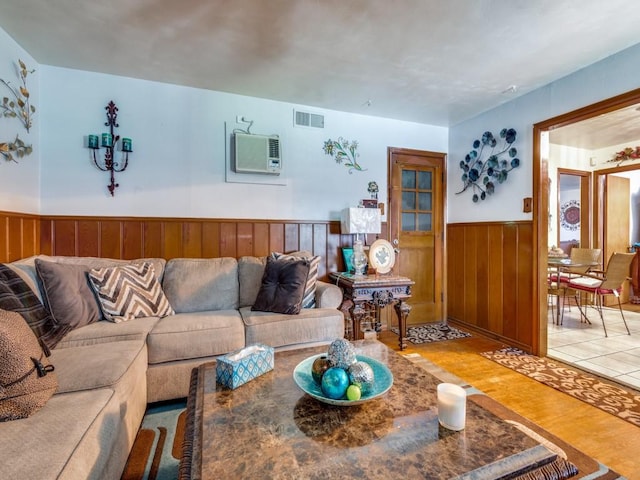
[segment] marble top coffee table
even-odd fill
[[[440,380],[376,340],[355,342],[361,354],[375,358],[387,364],[394,375],[394,386],[382,397],[361,405],[348,407],[334,406],[317,401],[298,388],[292,377],[294,367],[307,357],[326,352],[326,347],[310,348],[275,353],[275,369],[234,390],[228,390],[215,383],[215,363],[205,364],[194,370],[191,395],[188,402],[187,436],[180,478],[202,479],[227,478],[337,479],[342,478],[377,479],[401,478],[457,478],[480,479],[499,478],[556,460],[556,454],[468,397],[466,428],[458,433],[447,430],[438,425],[435,389]]]

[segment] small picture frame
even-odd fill
[[[353,248],[349,247],[343,247],[342,250],[343,259],[345,267],[345,272],[348,273],[354,273],[355,271],[352,261],[353,253]]]

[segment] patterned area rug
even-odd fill
[[[518,349],[510,347],[495,351],[481,353],[481,355],[502,365],[585,402],[611,414],[615,415],[635,425],[640,426],[640,393],[611,383],[606,383],[598,378],[584,374],[572,369],[561,363],[529,354]]]
[[[420,326],[407,328],[407,340],[415,344],[421,344],[463,338],[472,336],[469,333],[462,331],[450,326],[443,322],[438,322]],[[392,327],[390,330],[396,334],[400,333],[397,327]]]
[[[147,410],[141,427],[135,440],[133,448],[121,479],[126,480],[174,480],[178,478],[179,461],[182,453],[182,443],[184,436],[186,400],[169,402],[152,406]]]

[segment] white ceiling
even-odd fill
[[[585,120],[550,131],[549,138],[550,143],[569,146],[591,150],[622,144],[627,142],[640,140],[640,106],[633,105],[612,112]]]
[[[443,126],[451,126],[544,85],[639,42],[640,4],[637,0],[387,0],[99,0],[1,0],[0,5],[0,26],[41,64],[93,71],[260,97],[305,105]]]

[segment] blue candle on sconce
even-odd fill
[[[102,147],[112,147],[113,145],[113,136],[109,133],[103,133],[102,136]]]
[[[98,145],[99,140],[97,135],[88,135],[87,146],[91,149],[98,149],[99,147],[99,143]]]
[[[123,138],[122,141],[122,151],[125,152],[132,152],[132,140],[129,138]]]

